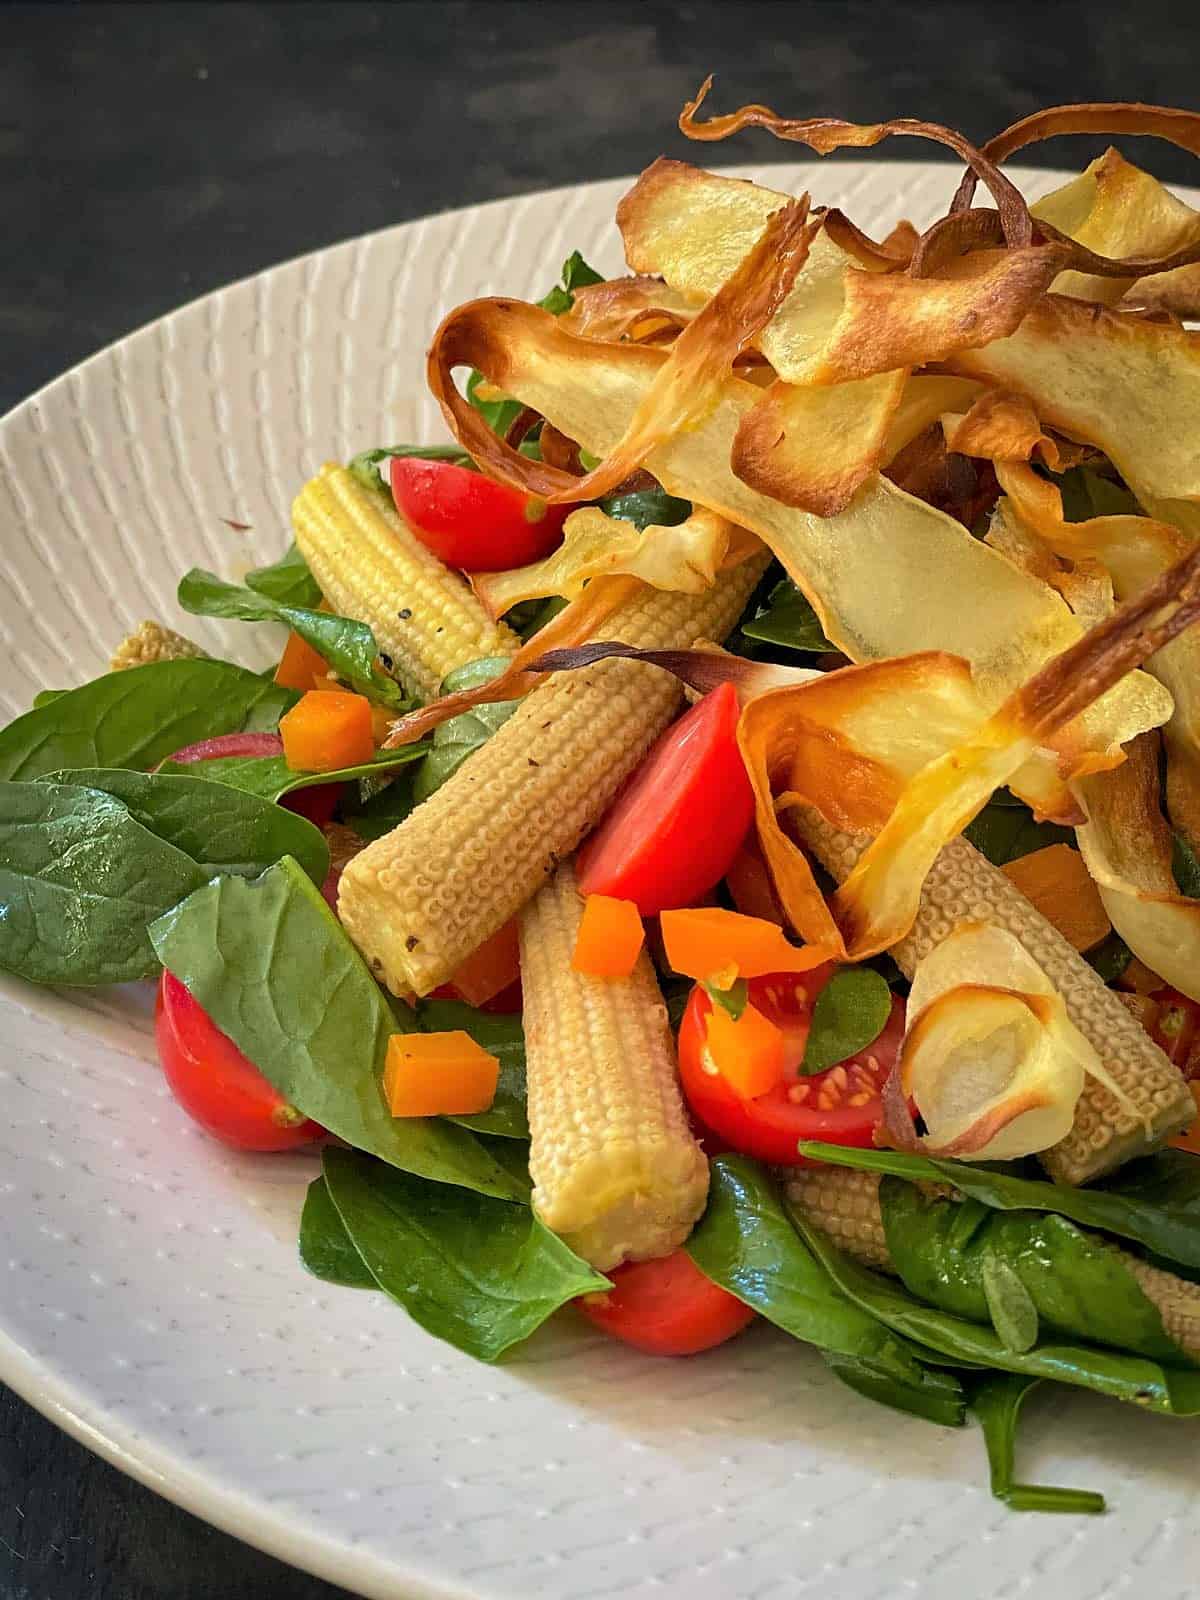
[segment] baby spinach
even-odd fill
[[[383,705],[399,712],[412,706],[399,684],[378,668],[379,648],[371,628],[364,622],[276,600],[268,593],[230,583],[201,568],[193,568],[180,581],[177,594],[178,604],[191,614],[237,620],[280,623],[296,632],[320,654],[341,679]]]
[[[818,1346],[836,1373],[854,1386],[903,1410],[951,1425],[962,1422],[963,1404],[959,1382],[949,1374],[925,1368],[912,1344],[898,1337],[836,1287],[791,1226],[765,1171],[746,1157],[725,1154],[712,1161],[708,1207],[685,1247],[695,1264],[709,1278],[795,1338]]]
[[[749,989],[745,979],[737,979],[730,987],[722,988],[708,980],[701,980],[701,986],[712,1004],[720,1007],[735,1021],[740,1020],[749,1002]]]
[[[15,719],[0,732],[0,779],[32,779],[63,768],[104,767],[150,768],[184,746],[222,733],[274,729],[283,713],[296,701],[296,694],[230,663],[202,657],[154,663],[105,675]]]
[[[147,934],[147,924],[204,882],[206,876],[190,857],[144,828],[117,799],[80,786],[0,782],[0,966],[33,982],[73,985],[97,985],[129,981],[152,975],[159,966]]]
[[[322,593],[297,545],[293,542],[283,556],[270,565],[248,572],[245,577],[245,584],[254,591],[286,605],[314,609],[321,604]]]
[[[320,885],[329,869],[329,851],[321,832],[306,819],[254,795],[191,775],[171,776],[141,773],[126,769],[67,769],[38,781],[44,783],[75,785],[108,794],[122,803],[138,823],[193,859],[206,878],[223,872],[255,877],[286,854],[295,857],[308,875]]]
[[[1099,944],[1084,954],[1084,958],[1105,984],[1110,984],[1126,970],[1133,958],[1131,949],[1114,929]]]
[[[418,742],[391,750],[379,750],[369,762],[346,768],[322,772],[298,772],[289,768],[283,755],[251,757],[217,757],[198,763],[164,762],[159,769],[162,774],[173,776],[189,774],[202,770],[206,781],[224,785],[267,800],[276,800],[297,789],[372,777],[391,772],[423,757],[429,748],[428,742]]]
[[[1130,1165],[1104,1185],[1075,1188],[1001,1169],[886,1150],[857,1149],[805,1140],[799,1146],[800,1154],[820,1162],[889,1174],[915,1182],[949,1184],[967,1196],[997,1210],[1032,1210],[1055,1213],[1078,1224],[1137,1242],[1164,1260],[1198,1271],[1200,1263],[1200,1158],[1172,1150]],[[1182,1168],[1170,1161],[1179,1156]]]
[[[826,637],[812,605],[794,582],[787,576],[775,585],[753,618],[742,622],[740,631],[748,637],[771,644],[811,653],[835,653],[838,649]]]
[[[338,1137],[396,1166],[439,1183],[456,1184],[507,1200],[524,1201],[527,1190],[500,1166],[468,1130],[438,1119],[392,1118],[385,1103],[381,1082],[388,1038],[396,1031],[391,1012],[371,973],[319,893],[295,862],[288,857],[254,880],[225,876],[199,889],[152,925],[149,936],[161,960],[286,1099]]]
[[[323,1169],[328,1191],[348,1236],[376,1283],[431,1334],[482,1360],[493,1361],[528,1336],[566,1302],[583,1294],[607,1290],[609,1281],[579,1258],[527,1209],[457,1187],[427,1182],[352,1150],[329,1148],[324,1152]]]
[[[692,513],[692,502],[670,495],[656,484],[651,488],[623,493],[601,499],[598,503],[601,509],[613,519],[630,521],[642,532],[649,526],[675,526],[685,521]]]
[[[370,842],[391,831],[407,818],[416,805],[412,790],[412,776],[415,769],[410,767],[407,771],[400,772],[389,782],[381,783],[370,775],[363,775],[358,785],[357,802],[342,800],[342,820],[357,832],[364,841]],[[429,743],[405,747],[417,757],[425,756]]]
[[[325,1179],[322,1175],[312,1181],[307,1190],[300,1223],[299,1252],[302,1263],[313,1275],[325,1281],[348,1287],[375,1289],[377,1285],[351,1240],[331,1198]]]
[[[1200,859],[1189,843],[1183,836],[1176,832],[1173,837],[1173,875],[1177,886],[1181,894],[1191,899],[1200,899]]]
[[[819,992],[815,1003],[800,1072],[805,1075],[820,1073],[864,1050],[879,1036],[891,1013],[891,992],[886,978],[870,967],[852,967],[837,971]]]
[[[472,753],[486,742],[499,727],[511,717],[518,707],[518,701],[503,701],[490,704],[482,704],[449,719],[434,730],[428,754],[414,775],[413,797],[416,804],[426,800],[449,779]],[[492,680],[509,664],[504,657],[485,657],[467,664],[448,673],[439,688],[442,695],[475,688]]]
[[[348,470],[367,488],[390,495],[390,483],[385,479],[381,464],[396,458],[413,458],[447,462],[475,471],[475,465],[472,459],[456,445],[427,446],[395,445],[364,450],[355,455],[348,464]]]
[[[1017,1420],[1024,1400],[1043,1380],[1024,1375],[1010,1374],[993,1374],[972,1383],[968,1405],[981,1424],[989,1461],[991,1493],[1013,1510],[1081,1514],[1100,1514],[1106,1509],[1104,1497],[1093,1491],[1018,1483],[1015,1479],[1015,1453]]]
[[[1134,496],[1124,484],[1105,477],[1088,467],[1075,467],[1055,479],[1061,492],[1065,519],[1070,522],[1087,520],[1099,516],[1143,514],[1142,509]]]
[[[1031,810],[1006,792],[1002,791],[979,812],[963,831],[964,837],[994,865],[1001,866],[1051,844],[1062,843],[1074,844],[1074,830],[1054,823],[1036,821]]]

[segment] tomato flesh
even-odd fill
[[[160,1061],[172,1092],[186,1111],[212,1136],[232,1147],[264,1152],[295,1148],[323,1136],[324,1130],[291,1107],[265,1077],[217,1026],[176,976],[164,970],[156,1001],[156,1036]]]
[[[1150,1035],[1172,1062],[1178,1066],[1188,1078],[1200,1076],[1200,1004],[1171,987],[1166,986],[1153,992],[1150,997],[1158,1008]]]
[[[561,543],[563,524],[572,506],[552,506],[453,463],[396,457],[390,463],[390,480],[395,506],[423,544],[450,566],[467,571],[493,571],[530,564],[550,554]]]
[[[754,796],[736,740],[739,711],[735,689],[725,683],[698,702],[659,738],[581,851],[578,860],[580,892],[632,901],[643,916],[692,905],[724,876],[738,852],[754,816]]]
[[[882,1116],[881,1089],[897,1058],[904,1033],[904,1002],[893,996],[890,1016],[879,1036],[862,1051],[822,1073],[804,1077],[800,1073],[815,998],[835,969],[827,964],[803,975],[779,974],[750,980],[749,1001],[784,1032],[784,1081],[757,1098],[744,1101],[722,1077],[710,1071],[705,1052],[707,1021],[712,1002],[699,984],[692,992],[679,1033],[679,1063],[683,1091],[694,1117],[739,1152],[776,1165],[807,1165],[797,1152],[799,1140],[810,1139],[860,1148],[870,1147]]]
[[[708,1350],[728,1340],[752,1322],[756,1312],[704,1276],[682,1248],[667,1257],[624,1265],[608,1273],[614,1287],[609,1291],[585,1296],[575,1302],[589,1321],[609,1335],[652,1355],[683,1356]]]

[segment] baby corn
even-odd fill
[[[866,1265],[886,1271],[893,1270],[879,1201],[880,1174],[821,1166],[790,1171],[783,1182],[789,1200],[832,1239],[841,1250]],[[1160,1314],[1166,1334],[1188,1355],[1200,1360],[1200,1286],[1151,1265],[1115,1246],[1111,1246]]]
[[[395,992],[429,993],[522,907],[578,844],[680,704],[680,686],[670,674],[643,663],[609,658],[584,669],[555,675],[529,695],[512,717],[439,789],[394,831],[373,843],[350,864],[341,881],[338,915],[377,975]],[[766,557],[756,557],[720,576],[715,586],[698,597],[648,590],[619,610],[605,628],[605,636],[645,648],[686,648],[701,638],[723,639],[733,626],[765,565]]]
[[[1122,1106],[1096,1077],[1086,1077],[1070,1135],[1038,1156],[1055,1180],[1080,1185],[1159,1145],[1195,1120],[1195,1105],[1186,1080],[1080,954],[1034,908],[999,869],[993,867],[963,839],[956,839],[941,850],[926,881],[913,931],[891,951],[902,970],[910,978],[918,962],[962,921],[986,921],[1011,931],[1043,969],[1064,1000],[1071,1019],[1097,1051],[1108,1073],[1129,1100]],[[870,843],[866,837],[838,832],[809,807],[792,813],[800,840],[841,883]]]
[[[434,698],[446,673],[482,657],[514,654],[519,641],[506,625],[491,620],[462,577],[450,571],[416,539],[389,500],[362,485],[347,468],[329,463],[302,490],[293,504],[293,525],[297,543],[328,603],[340,614],[370,624],[381,651],[407,690],[426,700]]]
[[[163,661],[197,658],[205,655],[200,647],[185,637],[157,622],[149,619],[144,621],[118,645],[110,660],[110,671],[120,671],[139,666]]]
[[[564,864],[526,907],[520,919],[520,951],[524,1004],[533,1207],[543,1222],[597,1269],[668,1254],[684,1241],[706,1204],[709,1165],[690,1132],[678,1085],[674,1050],[667,1014],[649,958],[643,950],[630,977],[600,979],[572,970],[571,958],[583,910],[572,867]]]

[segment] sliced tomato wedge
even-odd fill
[[[689,1355],[713,1348],[736,1335],[753,1320],[756,1312],[704,1276],[682,1248],[667,1257],[624,1265],[607,1274],[613,1283],[611,1291],[587,1295],[576,1302],[583,1314],[606,1333],[649,1354],[673,1356]]]
[[[492,571],[527,565],[549,555],[561,541],[564,521],[572,506],[552,506],[453,463],[398,457],[391,460],[390,481],[396,507],[424,545],[450,566],[466,571]]]
[[[694,1117],[739,1152],[773,1164],[805,1165],[796,1148],[802,1138],[862,1148],[870,1147],[882,1118],[881,1089],[897,1058],[904,1033],[904,1002],[893,996],[891,1014],[880,1035],[865,1050],[819,1074],[804,1077],[800,1073],[815,998],[835,969],[827,964],[808,973],[771,975],[749,981],[749,1002],[784,1032],[784,1080],[761,1096],[743,1100],[723,1078],[712,1070],[704,1052],[711,1000],[699,984],[690,997],[679,1035],[679,1063],[683,1091]]]
[[[296,1148],[323,1136],[323,1129],[291,1107],[238,1047],[222,1032],[176,976],[164,970],[156,1001],[156,1036],[161,1064],[173,1093],[185,1110],[211,1135],[232,1147],[265,1152]]]
[[[634,902],[643,916],[693,904],[724,876],[738,852],[754,816],[754,796],[736,740],[739,711],[735,689],[725,683],[698,702],[662,735],[633,775],[578,856],[579,890]]]

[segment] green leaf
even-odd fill
[[[799,1069],[802,1075],[813,1075],[826,1070],[867,1048],[880,1034],[891,1013],[891,992],[886,978],[871,967],[843,968],[834,974],[819,992],[814,1007],[803,1060]]]
[[[568,603],[564,596],[552,596],[547,598],[520,602],[506,613],[503,621],[525,641],[531,638],[564,609]]]
[[[824,653],[836,652],[837,648],[826,637],[813,607],[791,578],[783,578],[770,592],[764,605],[760,607],[753,619],[741,622],[741,632],[751,638],[800,651]]]
[[[307,1270],[322,1280],[347,1287],[374,1289],[378,1287],[350,1238],[329,1193],[323,1174],[313,1180],[308,1187],[300,1222],[299,1251],[301,1261]]]
[[[990,1471],[990,1485],[993,1496],[1014,1510],[1082,1514],[1100,1514],[1106,1509],[1105,1497],[1093,1491],[1024,1484],[1015,1481],[1015,1453],[1017,1421],[1024,1399],[1043,1380],[1023,1375],[995,1373],[972,1384],[969,1402],[970,1408],[980,1421],[985,1439]]]
[[[75,785],[106,793],[121,802],[141,825],[191,858],[206,878],[225,872],[254,877],[286,855],[295,857],[309,877],[320,886],[329,870],[329,850],[320,830],[304,818],[249,793],[191,775],[171,776],[135,772],[128,769],[66,769],[38,782]]]
[[[649,526],[674,526],[682,523],[692,514],[691,502],[670,495],[659,486],[652,488],[606,497],[598,502],[600,509],[612,518],[631,522],[642,532]]]
[[[51,704],[71,691],[59,689],[44,689],[35,695],[32,702],[32,709],[38,710]]]
[[[1069,522],[1082,521],[1101,516],[1142,514],[1142,508],[1129,490],[1122,484],[1105,477],[1088,467],[1075,467],[1055,479],[1062,495],[1065,520]]]
[[[1185,838],[1176,831],[1173,840],[1173,875],[1180,893],[1191,899],[1200,899],[1200,859]]]
[[[447,1185],[430,1184],[353,1151],[330,1148],[323,1153],[324,1173],[329,1192],[350,1239],[377,1283],[429,1333],[482,1360],[493,1361],[527,1337],[561,1306],[582,1294],[607,1290],[609,1281],[576,1256],[527,1209]]]
[[[293,542],[283,556],[273,564],[247,573],[244,582],[250,589],[285,605],[314,609],[321,604],[322,593],[297,545]]]
[[[283,756],[243,757],[217,757],[198,763],[164,762],[158,771],[170,776],[189,775],[201,767],[206,781],[221,784],[272,801],[300,788],[362,779],[393,771],[421,759],[430,747],[428,741],[421,741],[392,750],[380,750],[368,763],[324,772],[298,772],[289,768]]]
[[[1001,866],[1051,844],[1060,843],[1074,844],[1074,830],[1056,824],[1037,822],[1029,808],[1005,791],[1000,791],[964,829],[964,837],[994,865]]]
[[[991,1323],[1007,1348],[1018,1351],[1029,1350],[1037,1342],[1039,1325],[1038,1308],[1014,1266],[995,1252],[984,1252],[981,1263],[981,1283]]]
[[[159,965],[147,933],[147,924],[201,885],[206,877],[191,858],[143,827],[117,799],[88,787],[0,781],[0,967],[34,982],[73,985],[100,985],[134,980],[154,974]]]
[[[177,597],[180,607],[192,614],[237,620],[275,622],[294,630],[321,655],[338,676],[359,691],[395,711],[408,709],[413,703],[395,680],[383,673],[377,664],[381,656],[372,629],[365,623],[321,611],[281,603],[265,593],[224,581],[202,568],[192,568],[179,583]]]
[[[701,980],[701,986],[713,1004],[719,1006],[735,1021],[739,1020],[744,1013],[749,1000],[748,985],[745,980],[737,979],[731,987],[722,989],[708,980]]]
[[[580,251],[574,250],[563,264],[561,279],[564,289],[570,293],[579,288],[594,285],[605,281],[602,275],[597,272],[586,262]]]
[[[297,696],[234,664],[202,658],[154,663],[102,676],[16,719],[0,732],[0,779],[32,779],[63,768],[104,767],[150,768],[184,746],[222,733],[274,729],[283,713],[295,702]]]
[[[365,450],[354,456],[348,464],[348,469],[365,487],[390,495],[390,485],[380,469],[381,463],[397,458],[413,458],[447,462],[475,471],[475,462],[459,446],[449,444],[437,446],[396,445]]]
[[[391,831],[410,815],[416,803],[412,793],[412,772],[411,768],[380,787],[368,774],[359,784],[359,798],[356,805],[342,801],[342,819],[365,840],[369,842]],[[422,758],[428,749],[427,741],[417,745],[405,747]]]
[[[998,1211],[1025,1209],[1059,1214],[1078,1224],[1135,1241],[1163,1259],[1200,1271],[1200,1158],[1172,1150],[1128,1165],[1101,1185],[1076,1188],[1017,1175],[998,1169],[883,1150],[860,1150],[812,1141],[801,1141],[798,1153],[819,1162],[894,1175],[915,1182],[946,1184]]]
[[[498,728],[511,717],[518,707],[517,700],[480,705],[449,719],[434,730],[431,747],[413,779],[413,797],[416,804],[425,801],[450,778],[470,755],[487,741]],[[479,687],[499,675],[508,664],[507,658],[487,656],[448,673],[439,690],[443,695]]]
[[[520,1016],[489,1013],[462,1002],[450,1000],[424,1000],[419,1002],[415,1014],[416,1026],[425,1032],[462,1030],[500,1061],[500,1073],[495,1100],[488,1111],[449,1119],[478,1133],[509,1139],[528,1139],[529,1131],[526,1113],[526,1060],[524,1030]]]
[[[924,1367],[910,1343],[896,1336],[837,1289],[792,1228],[763,1168],[744,1156],[721,1155],[712,1162],[708,1208],[684,1247],[704,1275],[795,1338],[817,1346],[847,1383],[857,1374],[864,1393],[869,1378],[872,1397],[938,1422],[956,1424],[962,1421],[963,1405],[959,1384],[951,1375]]]
[[[525,1200],[525,1192],[467,1130],[438,1119],[392,1118],[383,1097],[382,1078],[388,1039],[395,1030],[391,1011],[366,965],[315,887],[292,860],[286,858],[254,881],[228,876],[202,887],[151,926],[150,937],[160,959],[289,1102],[341,1139],[396,1166],[436,1182],[460,1185],[507,1200]]]
[[[1126,970],[1133,958],[1133,953],[1116,931],[1111,931],[1098,945],[1084,954],[1084,958],[1106,984],[1111,983]]]

